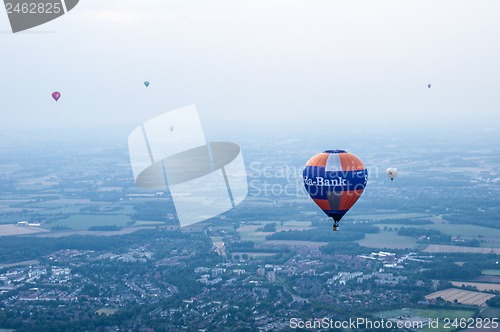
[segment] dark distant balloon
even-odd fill
[[[150,82],[149,81],[145,81],[144,84],[147,88],[150,84]]]
[[[367,170],[360,159],[354,155],[343,150],[328,150],[313,157],[307,162],[303,172],[304,183],[307,191],[316,204],[323,210],[326,215],[334,219],[333,231],[338,230],[338,223],[341,219],[356,202],[363,192],[367,182],[368,175]]]
[[[60,92],[56,92],[58,91],[52,93],[52,95],[53,99],[57,102],[61,96]]]
[[[174,130],[174,126],[170,126],[170,128],[169,128],[171,132]]]
[[[428,86],[426,87],[431,88],[431,84],[430,83],[426,85]]]

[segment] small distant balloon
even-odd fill
[[[431,88],[431,84],[430,83],[426,85],[428,86],[426,87]]]
[[[170,126],[170,128],[169,128],[171,132],[174,130],[174,126]]]
[[[61,97],[61,93],[56,91],[57,92],[53,92],[52,95],[53,99],[57,102],[60,98]]]
[[[144,84],[147,88],[150,84],[150,82],[149,81],[145,81]]]
[[[388,176],[391,180],[392,182],[396,176],[397,178],[398,170],[395,168],[388,168],[386,171],[386,172]]]

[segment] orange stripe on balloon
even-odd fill
[[[351,171],[364,170],[365,168],[361,160],[354,155],[349,153],[340,153],[339,155],[341,166],[343,171]]]
[[[324,167],[328,158],[329,154],[325,153],[319,153],[313,157],[307,162],[306,166],[322,166]]]
[[[313,199],[316,204],[323,210],[331,210],[330,207],[328,200],[320,199]]]
[[[339,210],[347,210],[351,208],[356,202],[359,198],[363,192],[363,190],[354,190],[350,191],[347,191],[343,192],[341,198],[340,203]]]

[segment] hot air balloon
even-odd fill
[[[150,84],[150,82],[149,81],[145,81],[144,84],[147,88]]]
[[[53,99],[57,102],[61,96],[60,92],[56,92],[58,91],[52,93],[52,95]]]
[[[306,163],[303,174],[305,188],[316,204],[330,217],[334,220],[333,230],[336,231],[340,228],[338,224],[341,219],[356,202],[363,192],[367,182],[368,174],[367,170],[360,159],[354,155],[343,150],[328,150],[314,156]]]
[[[397,168],[388,168],[386,171],[386,172],[388,176],[391,180],[392,182],[397,176],[398,171]]]
[[[426,87],[431,88],[431,84],[430,83],[426,85],[428,86]]]

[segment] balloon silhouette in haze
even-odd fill
[[[145,81],[144,84],[147,88],[150,84],[150,82],[149,81]]]
[[[430,90],[431,87],[431,84],[429,84],[431,83],[427,84],[427,86]]]

